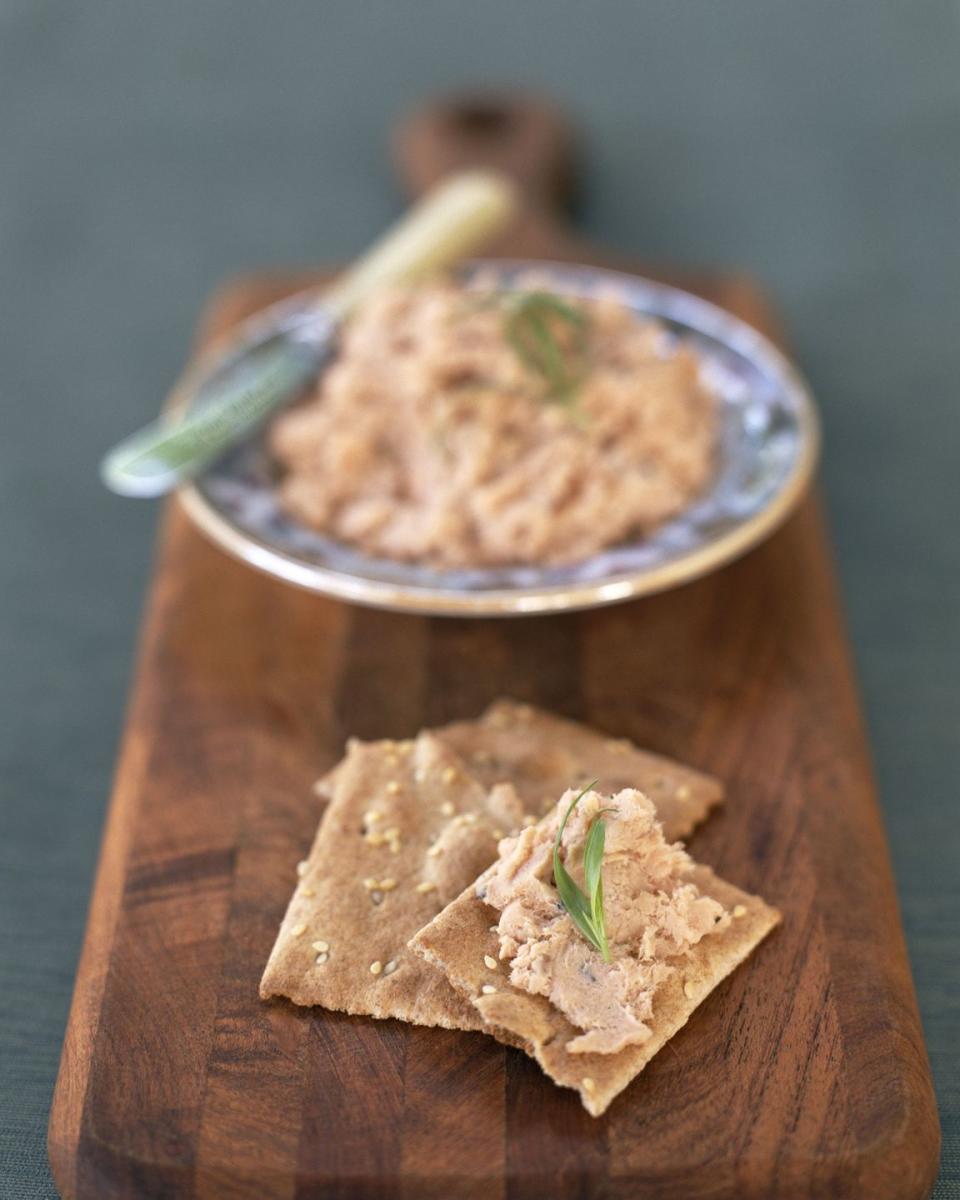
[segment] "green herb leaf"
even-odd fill
[[[586,311],[546,291],[495,291],[480,294],[470,306],[476,310],[496,305],[504,311],[504,336],[518,358],[531,373],[540,377],[545,385],[544,399],[570,406],[575,399],[576,390],[587,373],[589,344],[589,321]]]
[[[559,874],[555,868],[555,879],[562,903],[568,914],[589,941],[599,949],[599,945],[593,927],[593,920],[588,901],[561,863]]]
[[[602,864],[605,841],[605,828],[602,816],[613,809],[600,809],[591,822],[584,845],[584,878],[587,888],[586,895],[578,886],[564,866],[560,856],[563,831],[572,812],[584,795],[595,785],[595,781],[586,786],[572,801],[559,826],[553,852],[553,874],[560,898],[569,916],[589,943],[601,953],[604,961],[610,962],[609,946],[606,934],[603,905]]]
[[[590,897],[592,916],[596,920],[595,898],[602,888],[601,868],[605,842],[605,827],[602,821],[595,820],[591,825],[585,843],[583,865],[586,894]]]
[[[547,292],[528,292],[508,296],[506,301],[507,315],[505,332],[507,339],[522,362],[533,372],[540,375],[547,384],[547,398],[562,403],[569,403],[585,372],[588,336],[588,324],[585,312]]]

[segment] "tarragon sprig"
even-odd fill
[[[543,398],[549,402],[572,406],[578,389],[589,369],[589,321],[585,309],[550,292],[541,290],[521,291],[504,290],[480,295],[479,308],[495,304],[504,314],[503,335],[522,364],[544,383]]]
[[[507,309],[506,335],[511,347],[528,369],[542,377],[546,384],[548,399],[564,404],[571,401],[586,372],[588,333],[587,318],[583,311],[549,292],[522,292],[512,299]],[[565,330],[568,336],[565,342],[557,338],[560,330]]]
[[[574,798],[560,824],[556,837],[553,854],[553,873],[556,886],[565,910],[587,941],[599,951],[606,962],[611,960],[605,925],[603,901],[602,864],[605,842],[605,825],[602,819],[603,815],[614,810],[609,808],[600,809],[591,821],[584,844],[583,868],[586,894],[574,881],[561,860],[560,853],[564,828],[575,807],[583,797],[598,781],[592,781]]]

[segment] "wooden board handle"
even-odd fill
[[[395,162],[407,188],[417,196],[449,173],[469,167],[488,167],[503,172],[516,182],[529,208],[561,210],[568,203],[574,182],[572,129],[559,111],[547,100],[522,94],[477,92],[455,94],[427,103],[402,122],[395,134],[393,144]]]

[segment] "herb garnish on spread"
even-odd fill
[[[500,305],[505,313],[504,332],[506,339],[521,362],[544,382],[543,400],[572,406],[576,398],[576,391],[589,369],[588,357],[590,328],[588,313],[582,305],[568,302],[550,292],[540,291],[493,292],[492,302]]]
[[[666,842],[652,803],[640,792],[626,788],[608,799],[593,791],[565,796],[551,817],[501,843],[499,860],[478,883],[479,897],[498,911],[499,958],[509,965],[509,982],[516,988],[545,998],[582,1032],[565,1046],[568,1053],[612,1054],[650,1038],[654,998],[670,978],[677,974],[700,939],[726,928],[732,919],[721,903],[701,891],[689,877],[693,864],[681,845]],[[583,878],[592,897],[597,891],[590,884],[600,876],[597,849],[601,835],[593,834],[592,850],[588,858],[592,830],[604,827],[598,816],[608,813],[604,863],[606,956],[595,938],[582,936],[584,912],[549,883],[555,844],[560,840],[569,876]]]
[[[583,860],[583,867],[587,893],[582,891],[567,871],[561,859],[562,834],[570,815],[583,796],[596,784],[594,780],[573,799],[558,829],[553,852],[553,871],[554,881],[568,915],[583,935],[602,955],[605,962],[610,962],[610,951],[605,929],[603,905],[602,863],[605,839],[605,829],[602,816],[614,809],[601,809],[592,820],[586,837]]]

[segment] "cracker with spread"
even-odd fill
[[[746,958],[781,918],[776,910],[721,879],[665,837],[653,803],[639,791],[625,788],[614,795],[569,792],[542,822],[500,842],[498,859],[479,879],[412,939],[411,946],[426,961],[440,968],[482,1016],[489,1032],[521,1043],[554,1082],[577,1090],[587,1111],[598,1117],[726,976]],[[594,828],[602,821],[599,856]]]

